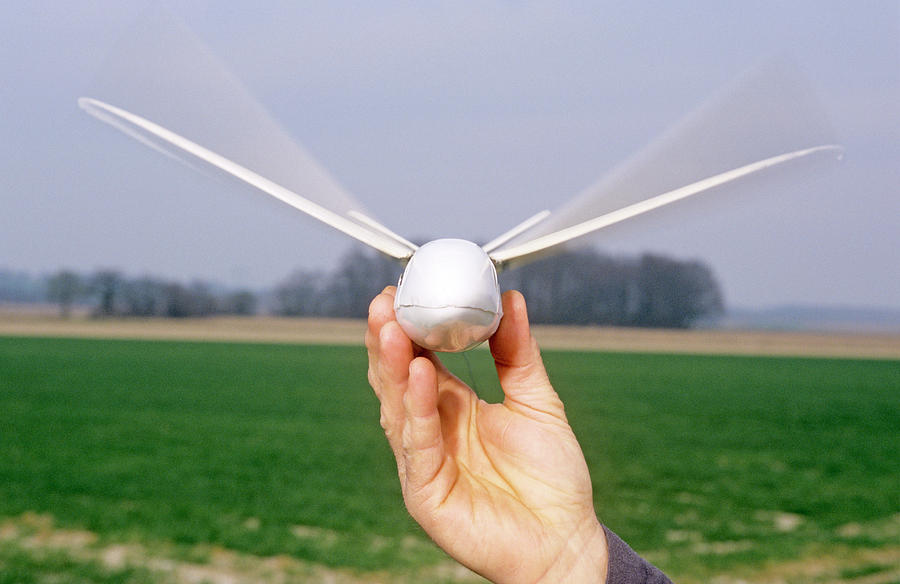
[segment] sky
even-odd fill
[[[773,57],[789,57],[813,91],[846,155],[840,162],[814,166],[801,181],[761,183],[731,196],[711,196],[596,234],[589,242],[610,253],[631,255],[647,251],[706,262],[715,272],[729,306],[754,308],[790,303],[900,308],[900,2],[610,3],[594,2],[220,2],[185,0],[168,7],[279,123],[278,154],[271,145],[244,144],[243,149],[267,160],[288,160],[304,147],[357,200],[392,230],[411,238],[458,237],[486,241],[543,208],[555,210],[633,156],[740,75]],[[122,1],[3,3],[0,13],[0,268],[46,273],[65,268],[87,271],[103,268],[188,280],[196,278],[257,288],[272,285],[297,269],[329,268],[357,243],[281,204],[184,167],[102,125],[77,107],[76,98],[113,83],[124,62],[132,82],[149,71],[119,47],[131,42],[151,3]],[[187,95],[143,79],[160,92],[142,94],[164,105],[185,104],[217,115],[222,103],[209,93]]]

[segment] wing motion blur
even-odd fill
[[[812,88],[796,66],[788,59],[781,57],[768,60],[747,71],[634,155],[604,174],[601,179],[558,208],[543,221],[495,246],[489,253],[500,268],[530,261],[543,254],[557,252],[566,243],[576,239],[581,243],[587,240],[583,236],[692,196],[715,189],[717,196],[736,192],[750,182],[743,177],[767,175],[766,170],[778,167],[777,187],[788,187],[790,181],[807,182],[814,166],[839,156],[842,151],[834,137],[831,125]]]
[[[501,266],[513,260],[522,259],[545,251],[577,238],[664,206],[710,190],[755,173],[802,158],[818,154],[830,154],[839,157],[843,151],[842,147],[835,145],[821,145],[775,156],[736,168],[627,206],[561,230],[535,238],[529,241],[490,253],[495,263]]]
[[[374,219],[371,214],[277,123],[241,83],[187,27],[164,10],[152,8],[119,45],[89,93],[103,100],[85,96],[77,101],[83,110],[149,147],[200,170],[215,170],[280,200],[391,257],[405,262],[419,248]],[[501,269],[561,250],[565,244],[624,221],[702,193],[734,186],[773,167],[793,168],[800,159],[812,161],[841,155],[824,113],[794,67],[782,60],[769,62],[749,72],[631,158],[604,174],[603,178],[553,212],[541,211],[481,247]]]
[[[393,257],[406,258],[416,247],[373,220],[373,213],[341,185],[319,161],[296,140],[235,73],[182,21],[160,4],[151,4],[137,18],[132,27],[125,31],[86,86],[84,94],[97,99],[84,98],[78,102],[89,113],[142,143],[201,172],[237,176],[199,156],[198,152],[212,152],[232,170],[241,167],[239,181],[260,188],[275,185],[278,195],[265,191]],[[164,129],[178,138],[172,142],[150,131],[148,127]],[[185,139],[193,143],[192,152],[184,149]],[[143,125],[135,123],[140,116]]]
[[[78,101],[80,107],[93,116],[158,151],[181,160],[184,155],[189,155],[188,161],[199,160],[287,204],[385,254],[399,260],[407,260],[415,250],[415,246],[384,228],[374,230],[325,208],[237,163],[190,140],[140,116],[117,107],[89,97],[82,97]],[[378,223],[357,212],[357,216],[364,217],[371,224]]]

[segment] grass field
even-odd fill
[[[361,347],[338,346],[0,337],[0,583],[58,581],[99,582],[216,581],[454,581],[467,579],[422,534],[403,510],[392,459],[378,423],[378,405],[365,380],[365,353]],[[598,512],[603,521],[680,582],[900,582],[900,361],[545,351],[546,362],[591,466]],[[453,355],[452,366],[490,402],[500,397],[486,352],[472,352],[467,363]]]

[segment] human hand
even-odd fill
[[[565,415],[563,404],[549,382],[536,341],[531,337],[524,299],[517,291],[503,294],[504,317],[489,343],[505,398],[502,403],[488,404],[446,369],[434,354],[413,345],[395,320],[393,308],[394,287],[388,287],[370,305],[366,344],[369,356],[369,381],[381,403],[381,422],[397,462],[404,501],[410,513],[436,543],[455,559],[494,582],[605,582],[607,569],[607,546],[605,534],[594,512],[590,478],[583,454]]]

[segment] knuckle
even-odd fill
[[[369,352],[369,356],[370,360],[371,360],[378,346],[378,336],[372,333],[371,329],[368,329],[365,334],[365,346]]]
[[[370,302],[368,309],[368,314],[370,319],[375,311],[376,304],[380,301],[381,295],[382,297],[383,292],[375,296]]]

